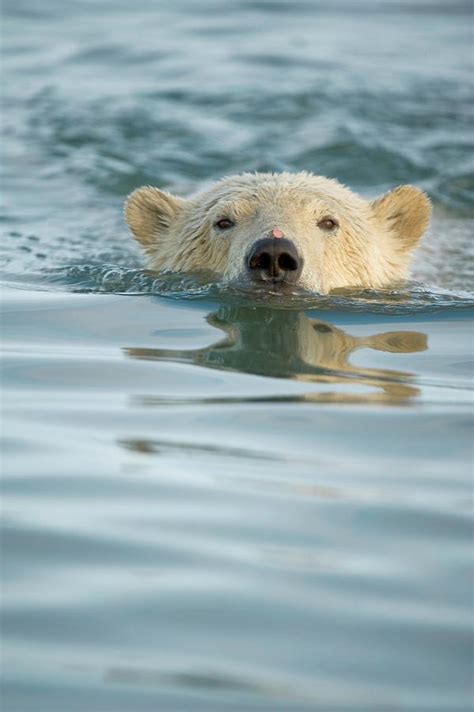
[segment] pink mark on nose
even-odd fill
[[[277,228],[273,228],[275,229],[272,229],[272,236],[276,238],[283,238],[284,236],[284,234],[281,229]]]

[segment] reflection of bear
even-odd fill
[[[244,174],[223,179],[205,191],[185,200],[151,187],[138,188],[129,198],[126,205],[126,217],[131,231],[145,251],[148,266],[155,270],[191,273],[210,270],[227,283],[257,285],[272,291],[299,288],[312,292],[327,293],[336,288],[359,287],[382,288],[406,277],[412,254],[427,227],[431,210],[430,201],[422,191],[412,186],[401,186],[374,201],[367,201],[336,181],[303,172],[292,174]]]
[[[410,384],[411,373],[375,368],[360,368],[352,365],[349,360],[352,353],[358,349],[366,348],[395,353],[408,353],[427,350],[427,339],[423,333],[404,331],[382,333],[367,337],[355,337],[330,324],[310,318],[303,312],[247,307],[223,307],[207,318],[209,323],[225,332],[225,338],[204,348],[192,350],[176,350],[141,348],[126,348],[127,355],[139,359],[184,362],[216,369],[229,370],[278,378],[288,378],[310,383],[349,383],[380,388],[383,392],[360,396],[339,393],[309,394],[305,397],[314,400],[351,400],[355,401],[404,399],[418,395],[418,389]]]

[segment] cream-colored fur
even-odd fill
[[[334,289],[348,287],[384,288],[407,276],[411,256],[428,225],[431,209],[429,198],[419,189],[410,185],[401,186],[372,202],[363,199],[335,180],[303,172],[292,174],[244,174],[222,179],[210,188],[187,199],[179,198],[153,187],[142,187],[132,193],[127,200],[125,211],[128,224],[135,237],[145,250],[149,267],[156,270],[191,273],[203,270],[215,272],[225,282],[244,284],[248,281],[246,260],[253,243],[271,234],[272,229],[278,227],[295,246],[304,263],[297,286],[310,291],[327,293]],[[329,233],[317,225],[325,218],[335,219],[339,225]],[[224,218],[232,220],[235,226],[223,231],[215,224]]]

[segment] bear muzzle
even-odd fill
[[[282,237],[278,239],[266,238],[256,241],[251,247],[246,258],[247,272],[252,280],[258,282],[279,282],[296,283],[301,275],[303,264],[303,260],[298,253],[294,244],[291,240]]]

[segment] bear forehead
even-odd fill
[[[197,195],[195,199],[208,209],[220,204],[231,203],[242,201],[260,203],[277,202],[281,204],[295,202],[299,204],[309,203],[319,200],[325,201],[346,208],[362,209],[368,205],[365,201],[336,180],[314,175],[304,172],[294,174],[286,173],[275,174],[269,173],[262,173],[244,174],[223,178],[205,191]]]
[[[304,214],[309,218],[316,216],[321,218],[325,215],[333,216],[342,223],[349,224],[354,228],[372,219],[369,203],[336,180],[303,172],[299,173],[246,173],[222,179],[206,190],[195,196],[189,207],[188,217],[202,222],[210,218],[214,220],[223,217],[241,219],[253,216],[264,215],[277,221],[292,219],[304,219]]]

